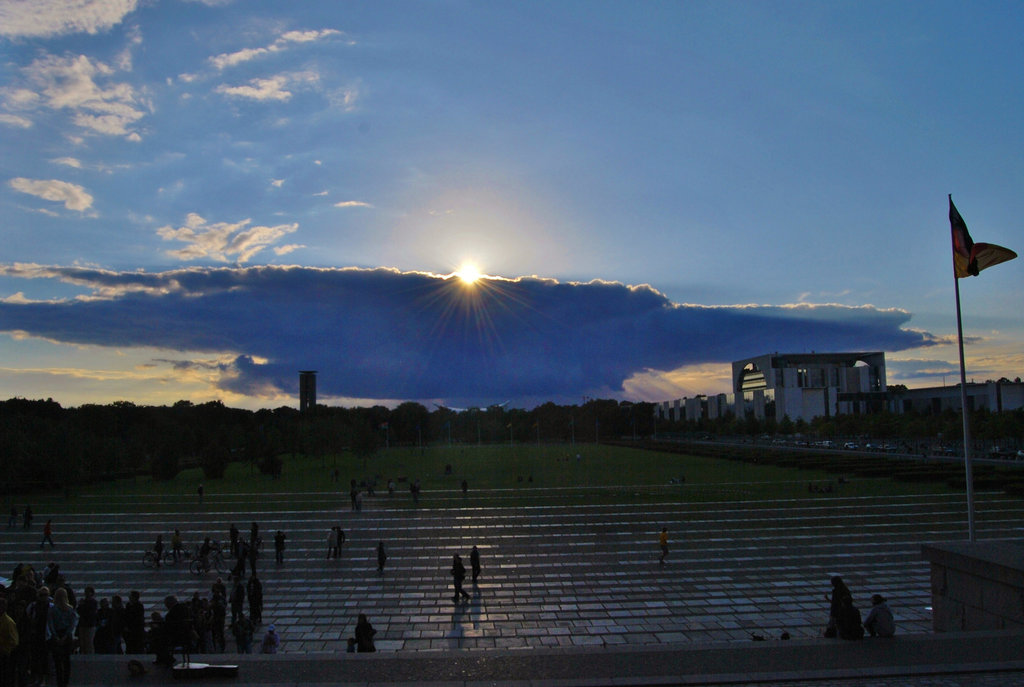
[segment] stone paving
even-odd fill
[[[150,571],[141,565],[141,554],[161,532],[167,540],[176,526],[191,544],[206,534],[224,539],[233,521],[245,535],[255,518],[267,544],[258,567],[265,591],[264,623],[275,622],[286,652],[342,651],[360,612],[366,613],[377,630],[379,651],[485,650],[628,645],[644,646],[717,641],[750,641],[753,635],[776,640],[784,631],[794,638],[818,637],[826,619],[829,575],[843,574],[864,614],[873,592],[888,596],[903,634],[931,632],[929,569],[920,556],[921,543],[966,539],[964,496],[957,494],[887,498],[817,497],[787,501],[684,503],[538,506],[526,507],[476,506],[473,493],[454,507],[432,507],[432,500],[452,495],[426,492],[415,510],[398,495],[364,498],[362,512],[350,511],[348,499],[323,493],[323,508],[289,509],[287,499],[262,498],[258,512],[242,496],[208,497],[202,507],[185,498],[178,506],[144,514],[63,515],[55,519],[56,549],[39,551],[40,528],[3,530],[0,536],[0,569],[11,570],[18,561],[42,566],[50,559],[58,561],[76,590],[91,583],[101,597],[140,589],[147,608],[158,608],[165,593],[188,599],[195,590],[206,596],[216,575],[192,576],[183,564]],[[1020,539],[1024,501],[997,493],[976,495],[978,539]],[[483,573],[468,602],[453,605],[449,570],[453,552],[466,560],[474,543],[482,553]],[[326,560],[326,534],[332,525],[341,525],[347,536],[340,560]],[[271,534],[280,528],[288,535],[285,565],[274,565]],[[663,525],[670,531],[671,551],[666,566],[658,565],[657,535]],[[376,573],[376,542],[384,541],[389,557],[384,573]]]

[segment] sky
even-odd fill
[[[885,351],[888,382],[914,387],[956,384],[959,368],[947,195],[951,194],[975,241],[1024,248],[1024,5],[1012,2],[616,2],[588,1],[274,2],[267,0],[0,0],[0,397],[51,398],[66,406],[124,401],[142,404],[220,401],[239,408],[297,406],[298,370],[318,370],[318,401],[333,405],[392,405],[409,400],[447,405],[578,403],[590,397],[658,401],[730,391],[731,361],[772,352]],[[960,281],[968,380],[1015,378],[1024,373],[1024,262],[1014,260]]]

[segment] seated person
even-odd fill
[[[893,615],[891,611],[888,607],[885,598],[878,594],[874,594],[871,599],[872,603],[872,607],[868,615],[863,624],[868,633],[873,637],[893,637],[895,632],[895,624]]]

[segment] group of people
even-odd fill
[[[99,599],[93,587],[87,585],[79,598],[68,583],[56,562],[50,562],[41,572],[28,565],[20,564],[13,570],[11,587],[0,589],[0,685],[42,684],[52,675],[57,687],[65,687],[70,679],[70,657],[72,653],[93,654],[142,653],[145,649],[146,634],[144,610],[138,591],[132,591],[126,603],[120,595]]]
[[[854,606],[851,592],[840,576],[836,575],[831,577],[832,591],[824,596],[830,603],[830,612],[829,621],[824,633],[825,637],[858,640],[863,638],[866,632],[872,637],[893,637],[895,633],[895,620],[884,596],[875,593],[871,598],[872,608],[863,620],[859,610]]]

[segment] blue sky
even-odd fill
[[[451,404],[577,402],[584,396],[660,400],[729,390],[729,361],[773,351],[884,350],[890,383],[922,386],[956,382],[958,371],[947,197],[951,193],[974,238],[1021,250],[1024,174],[1024,6],[1016,3],[786,2],[382,2],[306,3],[161,0],[0,0],[0,397],[52,398],[66,405],[123,400],[145,403],[218,400],[246,408],[296,404],[297,370],[316,369],[322,403],[391,403],[407,399]],[[1021,263],[1014,261],[961,281],[969,378],[1018,377],[1024,369]],[[452,275],[469,262],[488,278],[469,284]]]

